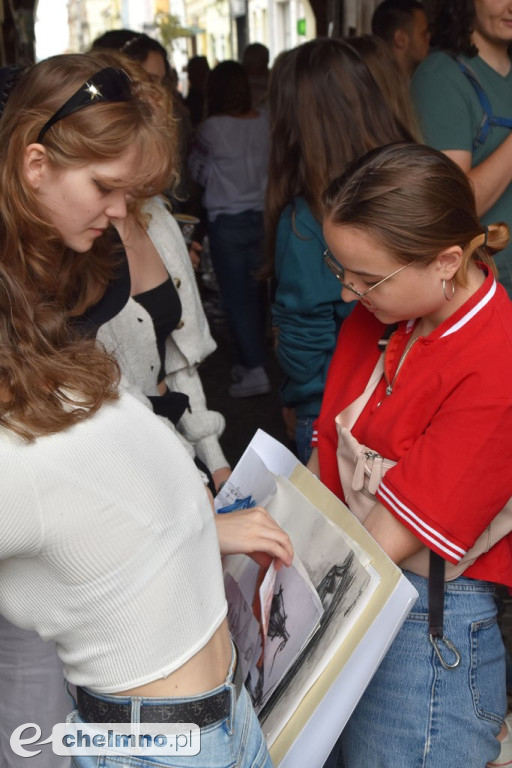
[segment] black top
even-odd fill
[[[181,318],[182,308],[180,299],[172,279],[168,277],[166,281],[153,288],[131,297],[142,306],[149,314],[153,322],[160,361],[160,370],[158,376],[158,384],[165,378],[165,344],[169,335],[177,326]]]
[[[158,376],[158,384],[165,379],[165,347],[166,341],[171,332],[176,328],[181,318],[182,308],[180,299],[172,279],[168,276],[168,279],[156,287],[131,297],[140,304],[149,314],[153,322],[160,361],[160,370]],[[166,417],[176,425],[186,409],[189,405],[189,398],[186,394],[166,390],[165,395],[149,396],[154,411],[158,415]]]
[[[119,261],[114,275],[109,283],[103,296],[96,304],[88,308],[82,316],[73,319],[73,324],[81,334],[90,337],[96,336],[100,326],[109,321],[119,314],[130,298],[131,282],[128,261],[124,250],[120,249],[117,255]],[[182,311],[181,302],[171,277],[156,288],[133,297],[151,316],[154,323],[161,366],[158,378],[159,382],[165,378],[164,362],[165,358],[165,339],[176,327],[180,320]],[[169,419],[176,425],[190,403],[187,395],[167,390],[164,396],[149,396],[154,413]],[[113,239],[121,244],[119,237],[114,230]]]

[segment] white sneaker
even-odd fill
[[[501,750],[498,758],[494,761],[487,764],[488,768],[503,768],[506,766],[512,766],[512,712],[509,712],[505,719],[504,723],[507,729],[507,735],[501,742]]]
[[[271,386],[265,369],[261,366],[254,368],[245,370],[239,380],[232,383],[228,390],[229,396],[236,398],[241,398],[264,394],[270,392]]]

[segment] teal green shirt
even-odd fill
[[[412,96],[418,114],[425,143],[440,150],[464,150],[473,153],[472,165],[476,166],[492,154],[510,134],[510,129],[493,125],[485,142],[473,151],[473,143],[483,119],[483,111],[474,88],[452,57],[447,53],[438,51],[429,55],[418,67],[412,81]],[[502,76],[476,55],[472,58],[461,57],[462,61],[468,65],[476,75],[491,104],[494,116],[512,118],[512,71],[506,76]],[[503,221],[512,229],[512,183],[482,218],[482,223],[487,224]],[[495,260],[500,274],[500,279],[512,298],[512,242],[504,250],[496,254]]]
[[[350,312],[354,303],[347,304],[341,300],[341,285],[325,264],[323,256],[326,247],[321,224],[312,214],[305,200],[299,197],[285,208],[279,219],[276,238],[275,261],[276,288],[272,312],[273,324],[277,329],[277,359],[286,376],[281,391],[282,402],[289,407],[294,407],[298,416],[318,416],[320,409],[327,372],[334,350],[341,322]]]

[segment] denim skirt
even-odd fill
[[[497,740],[506,711],[505,652],[498,625],[493,584],[461,577],[445,584],[444,617],[444,634],[459,650],[461,657],[460,665],[454,669],[445,669],[439,660],[429,639],[428,622],[428,580],[406,571],[405,575],[418,590],[419,598],[385,657],[342,733],[341,744],[344,768],[483,768],[500,754],[500,746]],[[454,660],[447,651],[446,661]]]

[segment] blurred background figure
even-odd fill
[[[166,50],[158,41],[144,33],[140,33],[130,29],[108,30],[93,41],[91,51],[105,50],[118,51],[132,60],[140,63],[146,72],[157,82],[165,86],[172,96],[172,107],[174,116],[177,121],[177,138],[176,170],[179,178],[175,187],[166,192],[175,212],[186,210],[188,202],[193,196],[192,184],[188,172],[186,160],[189,149],[192,132],[192,127],[189,112],[178,89],[178,77],[176,71],[171,67]],[[199,259],[193,250],[190,256]]]
[[[251,101],[252,107],[257,109],[265,106],[267,100],[269,72],[269,49],[264,45],[260,43],[251,43],[245,48],[242,59],[242,64],[247,73],[251,90]]]
[[[402,72],[409,78],[419,64],[427,55],[429,50],[430,34],[427,16],[421,2],[417,0],[384,0],[376,9],[372,18],[372,33],[385,41]]]
[[[266,113],[251,108],[251,93],[247,74],[242,65],[234,61],[224,61],[215,67],[208,78],[207,99],[208,118],[199,128],[189,158],[189,167],[193,178],[204,188],[203,203],[207,211],[210,252],[230,330],[235,344],[236,360],[232,370],[232,382],[228,390],[231,397],[247,397],[270,392],[270,383],[265,369],[266,347],[266,308],[264,283],[254,276],[262,268],[264,231],[263,211],[267,174],[269,131]]]
[[[442,151],[462,168],[474,186],[478,214],[484,225],[503,220],[512,228],[512,71],[510,49],[512,43],[511,4],[501,0],[442,0],[432,19],[433,42],[435,49],[418,68],[412,81],[412,94],[425,142]],[[500,280],[512,298],[512,243],[495,255]]]
[[[138,61],[157,83],[171,85],[171,69],[166,50],[158,41],[145,34],[126,29],[110,30],[95,39],[92,45],[92,50],[106,49],[111,50],[117,50],[123,53],[133,60]]]
[[[189,59],[187,67],[188,79],[188,91],[184,101],[189,111],[192,125],[195,129],[206,118],[206,88],[210,69],[206,56],[194,56]]]
[[[266,205],[267,255],[266,275],[273,279],[274,289],[272,316],[275,331],[277,359],[285,375],[280,392],[288,435],[294,438],[299,459],[305,464],[310,456],[313,425],[319,413],[328,369],[340,327],[352,307],[342,301],[339,288],[324,261],[324,253],[327,247],[322,230],[322,195],[331,180],[342,173],[348,164],[362,155],[370,148],[401,140],[412,141],[413,137],[389,106],[359,54],[344,40],[323,38],[309,42],[278,56],[270,76],[269,99],[271,143]]]

